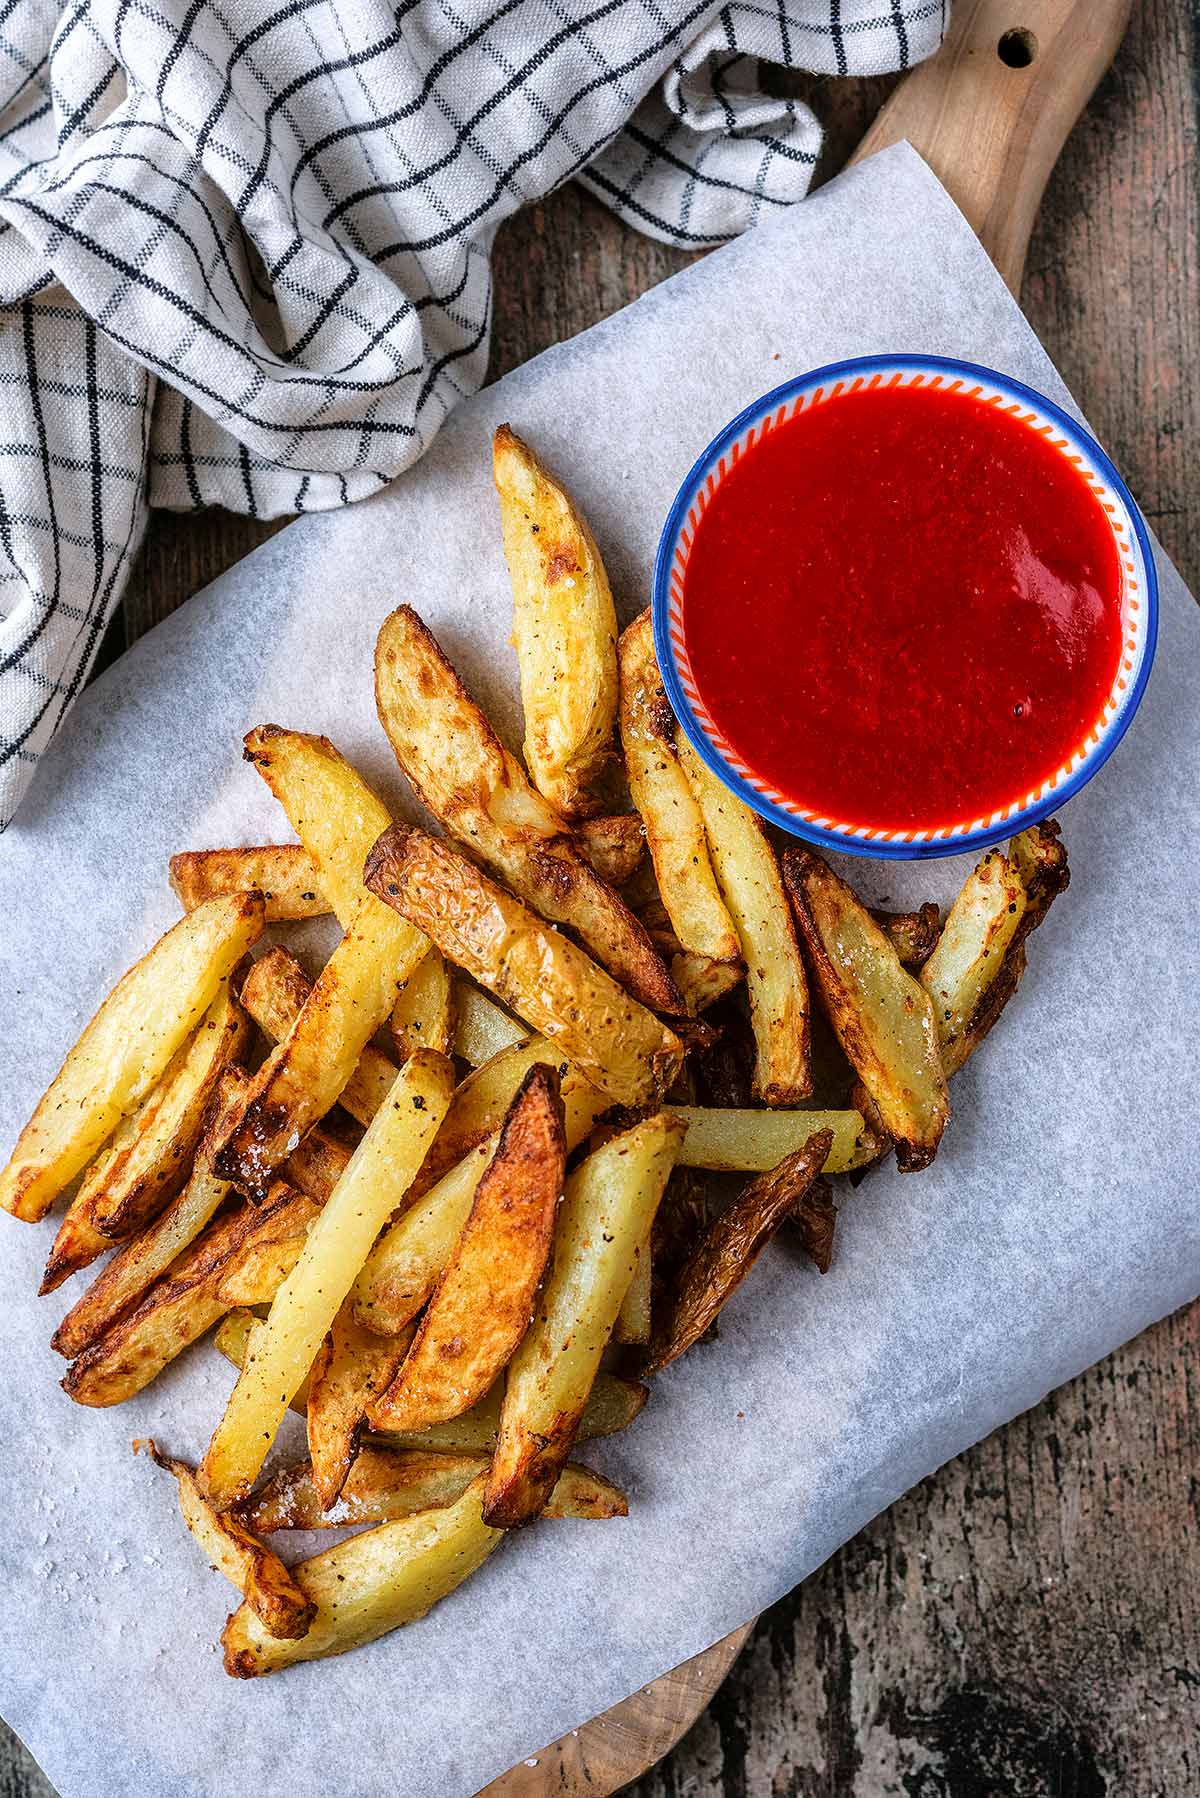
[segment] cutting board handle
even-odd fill
[[[882,109],[851,161],[855,162],[906,138],[934,170],[968,220],[1011,290],[1018,292],[1033,223],[1048,179],[1070,130],[1114,58],[1132,11],[1132,0],[955,0],[951,27],[939,54],[906,76]]]

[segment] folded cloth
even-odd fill
[[[0,830],[87,674],[153,504],[182,510],[217,503],[261,517],[341,505],[374,491],[422,455],[449,409],[484,379],[490,314],[489,248],[503,218],[575,174],[625,221],[674,245],[711,247],[804,195],[820,148],[819,125],[802,103],[763,94],[757,59],[831,75],[900,69],[934,51],[946,26],[947,0],[782,0],[717,6],[708,0],[173,0],[0,0]]]

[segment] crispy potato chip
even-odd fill
[[[181,1511],[186,1524],[214,1568],[221,1573],[242,1593],[248,1606],[271,1637],[292,1640],[304,1637],[316,1611],[315,1603],[302,1591],[282,1561],[235,1517],[217,1513],[200,1492],[193,1470],[186,1463],[163,1454],[152,1439],[145,1444],[155,1463],[176,1478]]]
[[[566,1147],[563,1109],[556,1072],[542,1064],[529,1069],[504,1119],[495,1151],[476,1188],[470,1210],[396,1379],[372,1408],[373,1427],[414,1432],[462,1413],[484,1396],[515,1350],[528,1325],[537,1288],[547,1261],[565,1171]]]
[[[217,997],[219,988],[263,929],[263,903],[260,895],[242,894],[213,900],[184,917],[118,982],[75,1044],[20,1137],[0,1178],[0,1205],[22,1220],[37,1221],[99,1150],[124,1117],[134,1112],[164,1073],[173,1056]]]
[[[256,1534],[270,1534],[279,1530],[314,1530],[385,1522],[453,1503],[473,1480],[487,1471],[491,1457],[488,1452],[431,1453],[366,1447],[360,1451],[333,1509],[323,1507],[308,1461],[282,1470],[254,1495],[240,1514]],[[542,1514],[548,1517],[600,1520],[628,1515],[628,1502],[618,1487],[587,1468],[568,1462]]]
[[[775,854],[761,821],[707,769],[685,738],[678,745],[680,761],[702,815],[715,874],[740,939],[746,967],[751,1019],[758,1050],[754,1078],[755,1095],[767,1105],[787,1107],[811,1093],[808,986]]]
[[[484,1479],[480,1475],[452,1505],[384,1524],[343,1541],[292,1569],[293,1578],[318,1611],[305,1637],[291,1642],[272,1637],[246,1602],[229,1619],[222,1634],[226,1671],[235,1677],[250,1678],[274,1672],[295,1662],[339,1654],[419,1618],[475,1571],[500,1542],[503,1533],[484,1524],[481,1513]]]
[[[651,1102],[671,1077],[683,1054],[680,1040],[574,944],[556,932],[444,842],[418,830],[395,826],[379,840],[368,859],[367,880],[372,889],[430,933],[443,952],[555,1044],[565,1057],[615,1102],[636,1105]]]
[[[416,1050],[400,1071],[388,1101],[377,1113],[306,1240],[298,1262],[276,1294],[261,1335],[256,1331],[254,1343],[199,1470],[203,1492],[221,1509],[243,1496],[256,1477],[292,1396],[309,1371],[316,1354],[381,1227],[402,1200],[449,1106],[454,1082],[449,1061],[426,1050]]]
[[[813,852],[795,846],[784,852],[784,877],[827,1014],[842,1047],[874,1103],[887,1133],[895,1139],[897,1164],[902,1171],[916,1171],[931,1162],[951,1111],[931,1001],[925,989],[902,967],[894,947],[845,883]]]
[[[645,823],[647,841],[665,910],[682,950],[717,963],[741,963],[742,945],[713,872],[701,809],[676,754],[677,725],[664,690],[653,647],[650,610],[646,610],[625,630],[620,641],[621,732],[631,796]]]
[[[169,863],[169,883],[186,913],[213,897],[256,890],[263,895],[265,923],[305,920],[327,913],[331,908],[320,889],[316,866],[300,843],[179,853]]]
[[[604,566],[589,527],[570,497],[532,450],[505,424],[493,438],[493,472],[499,497],[503,542],[513,590],[513,641],[517,652],[526,728],[524,755],[535,785],[566,817],[596,812],[613,759],[613,731],[617,702],[616,615]]]
[[[683,1136],[684,1126],[661,1111],[596,1150],[569,1179],[555,1234],[553,1262],[529,1328],[509,1367],[499,1433],[484,1504],[484,1517],[507,1528],[528,1522],[541,1512],[570,1453],[599,1364],[634,1272]]]
[[[565,827],[563,819],[531,785],[513,756],[505,749],[429,631],[411,608],[402,607],[383,622],[376,650],[376,694],[379,716],[403,771],[426,808],[529,907],[553,923],[570,927],[591,954],[642,1003],[654,1009],[677,1010],[681,1003],[666,970],[635,917],[615,891],[600,880]]]
[[[700,1340],[745,1278],[768,1241],[785,1218],[792,1213],[822,1169],[833,1143],[832,1132],[823,1130],[768,1174],[760,1175],[709,1224],[676,1278],[644,1363],[644,1372],[656,1373]]]

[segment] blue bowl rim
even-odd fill
[[[1141,702],[1157,647],[1159,602],[1157,571],[1148,532],[1139,508],[1113,462],[1089,431],[1055,402],[1026,383],[983,364],[937,355],[900,352],[848,358],[821,366],[784,381],[747,405],[718,433],[695,460],[677,491],[660,536],[653,568],[651,602],[654,647],[669,701],[688,739],[710,770],[755,812],[784,831],[830,851],[880,860],[937,859],[984,850],[1059,810],[1099,771],[1123,738]],[[882,372],[899,367],[939,370],[985,380],[1055,420],[1068,439],[1092,459],[1125,504],[1145,567],[1145,647],[1136,679],[1112,728],[1092,756],[1055,792],[998,825],[954,838],[924,843],[867,842],[808,824],[762,797],[727,765],[694,715],[681,686],[671,651],[668,626],[669,576],[675,545],[697,487],[729,446],[748,427],[787,398],[822,381],[870,371]]]

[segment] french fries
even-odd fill
[[[270,1188],[265,1207],[260,1207],[261,1224],[253,1237],[227,1267],[214,1274],[210,1290],[223,1306],[231,1308],[269,1303],[300,1257],[308,1234],[324,1202],[292,1188],[282,1180]]]
[[[593,1153],[569,1180],[556,1231],[553,1264],[528,1331],[509,1366],[499,1432],[483,1507],[484,1520],[510,1528],[530,1521],[541,1512],[570,1453],[602,1353],[612,1331],[685,1132],[685,1125],[662,1111],[615,1138]]]
[[[755,1096],[770,1106],[787,1107],[811,1092],[808,987],[775,856],[760,819],[710,773],[685,738],[678,745],[679,759],[703,818],[712,864],[742,946],[757,1054],[754,1078]]]
[[[394,1382],[372,1408],[373,1426],[414,1432],[463,1413],[489,1390],[524,1334],[549,1251],[565,1170],[566,1140],[557,1073],[541,1064],[530,1068],[503,1122],[494,1154],[475,1189],[471,1209]]]
[[[271,1637],[293,1640],[303,1638],[315,1616],[316,1604],[302,1591],[282,1561],[237,1518],[219,1513],[203,1497],[192,1469],[186,1463],[163,1454],[151,1438],[145,1445],[156,1464],[175,1477],[183,1520],[211,1563],[242,1593],[249,1608]]]
[[[299,843],[177,853],[169,863],[169,883],[186,913],[215,896],[252,891],[262,892],[265,923],[301,920],[326,914],[331,907],[321,892],[317,870],[307,851]]]
[[[359,1453],[334,1507],[323,1506],[309,1462],[284,1469],[266,1483],[240,1514],[257,1536],[282,1530],[314,1530],[385,1522],[453,1503],[472,1481],[488,1470],[490,1454],[464,1452],[436,1453],[365,1447]],[[618,1487],[585,1467],[567,1463],[542,1514],[549,1518],[606,1519],[628,1515],[628,1501]]]
[[[824,1110],[768,1111],[749,1109],[697,1107],[672,1104],[671,1112],[687,1125],[687,1133],[678,1157],[679,1166],[734,1172],[767,1172],[802,1147],[818,1132],[828,1131],[832,1140],[824,1170],[831,1173],[848,1172],[877,1158],[881,1145],[868,1129],[858,1110]]]
[[[298,962],[284,948],[276,946],[256,960],[244,978],[239,995],[244,1009],[269,1039],[277,1043],[286,1037],[310,998],[312,985]],[[338,1097],[338,1102],[357,1122],[368,1125],[390,1090],[399,1066],[370,1042],[363,1049],[353,1071]]]
[[[998,973],[1027,908],[1026,888],[1015,866],[998,850],[989,850],[967,880],[947,916],[940,938],[920,971],[920,981],[932,1000],[942,1064],[948,1078],[962,1065],[968,1040],[965,1032],[984,995]]]
[[[646,852],[646,834],[642,818],[635,812],[577,820],[574,827],[574,836],[578,847],[600,878],[610,886],[617,888],[624,886],[631,879],[641,865]]]
[[[712,869],[702,812],[676,753],[677,724],[669,705],[654,654],[650,613],[646,610],[625,630],[620,640],[620,703],[621,733],[631,796],[645,824],[646,837],[663,903],[681,949],[716,963],[741,964],[742,945]]]
[[[368,859],[365,879],[372,890],[434,938],[441,950],[551,1041],[580,1071],[615,1102],[634,1105],[650,1102],[669,1081],[682,1056],[682,1044],[672,1032],[619,986],[577,946],[556,932],[444,842],[416,829],[395,825],[377,842]]]
[[[525,1040],[529,1034],[528,1026],[513,1019],[472,983],[461,980],[456,985],[456,1008],[454,1053],[476,1069],[503,1050]]]
[[[404,1328],[422,1307],[446,1265],[471,1208],[477,1188],[498,1144],[495,1132],[484,1139],[403,1212],[382,1235],[364,1265],[354,1288],[355,1314],[361,1324],[382,1334],[393,1334]],[[560,1086],[568,1153],[584,1141],[608,1107],[608,1100],[569,1066]]]
[[[666,1011],[679,1010],[680,999],[662,962],[636,918],[612,888],[601,881],[566,829],[562,818],[530,784],[514,757],[506,750],[416,612],[403,606],[384,621],[376,651],[376,695],[378,714],[402,769],[424,806],[527,905],[553,923],[570,927],[592,955],[645,1006]]]
[[[453,983],[449,968],[438,949],[431,947],[397,995],[391,1018],[391,1033],[398,1060],[402,1062],[416,1047],[425,1047],[445,1056],[451,1054],[454,1043],[455,1027]]]
[[[234,1677],[251,1678],[274,1672],[297,1662],[338,1654],[420,1618],[480,1566],[502,1539],[502,1532],[485,1525],[481,1513],[484,1479],[480,1475],[453,1504],[388,1523],[345,1540],[292,1569],[292,1577],[317,1611],[304,1638],[290,1640],[271,1636],[247,1602],[230,1617],[222,1635],[226,1671]]]
[[[801,848],[789,848],[783,858],[784,878],[830,1023],[896,1145],[897,1166],[903,1171],[917,1171],[932,1160],[949,1116],[949,1100],[931,999],[925,989],[902,967],[893,945],[847,886],[818,856]]]
[[[135,1111],[163,1074],[173,1056],[216,997],[221,984],[263,930],[263,901],[258,894],[239,894],[212,900],[180,920],[115,986],[76,1043],[21,1134],[0,1179],[0,1206],[23,1220],[38,1221],[105,1142],[124,1117]]]
[[[586,815],[599,808],[598,796],[613,763],[612,739],[617,701],[616,616],[606,573],[592,534],[572,500],[529,447],[505,424],[493,438],[493,471],[499,499],[503,542],[513,588],[513,640],[517,651],[526,724],[524,754],[535,785],[564,816]]]
[[[318,1350],[308,1376],[305,1409],[313,1485],[326,1512],[337,1502],[356,1458],[368,1406],[389,1387],[406,1355],[411,1331],[389,1339],[362,1328],[354,1318],[352,1307],[345,1301]]]
[[[400,1072],[386,1105],[377,1113],[306,1240],[298,1262],[276,1294],[269,1317],[255,1338],[225,1412],[201,1465],[199,1476],[205,1495],[222,1510],[245,1494],[259,1470],[292,1396],[307,1373],[380,1228],[404,1196],[449,1105],[452,1092],[452,1072],[445,1058],[417,1049]]]
[[[665,1318],[657,1328],[642,1371],[657,1373],[698,1341],[708,1332],[724,1305],[742,1283],[763,1248],[787,1216],[792,1213],[822,1169],[832,1146],[832,1132],[823,1129],[771,1171],[756,1178],[706,1229],[677,1276]]]

